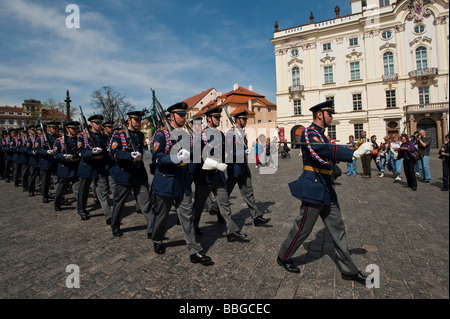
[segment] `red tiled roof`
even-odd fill
[[[249,109],[243,106],[240,106],[238,107],[230,114],[233,115],[243,112],[245,109],[248,113],[248,115],[256,115],[256,113],[252,111],[248,110]]]
[[[195,105],[209,93],[213,88],[211,88],[196,95],[182,101],[188,104],[188,109],[192,108]]]

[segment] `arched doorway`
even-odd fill
[[[437,126],[435,122],[431,119],[427,118],[423,118],[418,122],[417,127],[417,131],[424,129],[426,132],[427,137],[431,138],[431,148],[436,148],[438,147]]]
[[[296,125],[298,126],[294,126],[291,131],[291,141],[294,143],[298,143],[300,142],[300,138],[302,133],[305,128],[305,127],[301,125]],[[292,148],[299,148],[299,146],[297,145],[293,145]]]

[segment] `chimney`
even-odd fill
[[[248,101],[248,109],[249,111],[253,111],[252,101],[250,98]]]
[[[251,85],[249,85],[249,91],[252,91],[253,93],[253,86]]]
[[[233,90],[236,91],[237,90],[239,86],[238,87],[238,83],[234,83],[233,86]]]

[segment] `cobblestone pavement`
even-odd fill
[[[251,165],[255,195],[261,208],[271,210],[265,216],[271,218],[270,227],[257,228],[252,225],[249,211],[243,203],[237,187],[231,195],[233,218],[249,237],[248,243],[229,243],[224,233],[224,225],[217,223],[217,217],[204,212],[200,226],[205,234],[200,241],[216,264],[207,268],[190,262],[180,226],[176,225],[176,214],[171,212],[168,223],[166,255],[156,255],[152,243],[146,236],[143,216],[135,213],[134,202],[130,199],[126,206],[128,215],[123,221],[124,236],[120,238],[113,237],[100,208],[93,207],[93,199],[89,198],[90,220],[82,222],[76,213],[72,194],[68,195],[69,204],[59,212],[54,212],[52,204],[43,204],[39,195],[31,198],[19,188],[0,180],[0,299],[71,298],[232,299],[424,299],[449,299],[449,193],[440,190],[442,183],[441,162],[433,155],[431,159],[432,182],[428,185],[419,181],[417,193],[405,187],[406,181],[395,182],[391,172],[385,178],[379,178],[373,162],[372,179],[361,179],[361,166],[358,160],[358,177],[346,176],[346,163],[339,164],[345,174],[339,177],[335,186],[347,229],[350,249],[355,262],[363,272],[369,264],[379,268],[379,288],[370,288],[342,280],[334,259],[333,244],[320,219],[309,237],[294,257],[294,262],[302,269],[299,275],[288,273],[275,263],[278,250],[298,214],[301,202],[290,195],[287,185],[301,174],[301,163],[297,150],[292,150],[290,159],[279,159],[278,173],[270,175],[261,174]],[[79,266],[80,288],[67,288],[66,281],[74,272],[67,265]]]

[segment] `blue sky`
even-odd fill
[[[70,91],[73,106],[81,105],[90,113],[90,98],[92,91],[107,85],[112,86],[139,110],[151,104],[150,86],[154,89],[161,104],[166,107],[213,87],[224,93],[232,90],[234,82],[247,89],[251,84],[255,92],[265,95],[269,101],[276,103],[275,61],[274,48],[270,40],[273,36],[274,24],[277,19],[280,30],[308,23],[311,10],[316,22],[333,18],[335,5],[341,6],[341,16],[351,13],[350,0],[317,1],[255,0],[184,0],[172,0],[146,1],[142,0],[76,1],[69,2],[57,0],[1,0],[0,8],[0,105],[21,105],[24,99],[35,97],[43,102],[52,97],[57,101],[64,101],[66,89]],[[80,28],[66,28],[66,7],[69,3],[77,5],[80,10]]]

